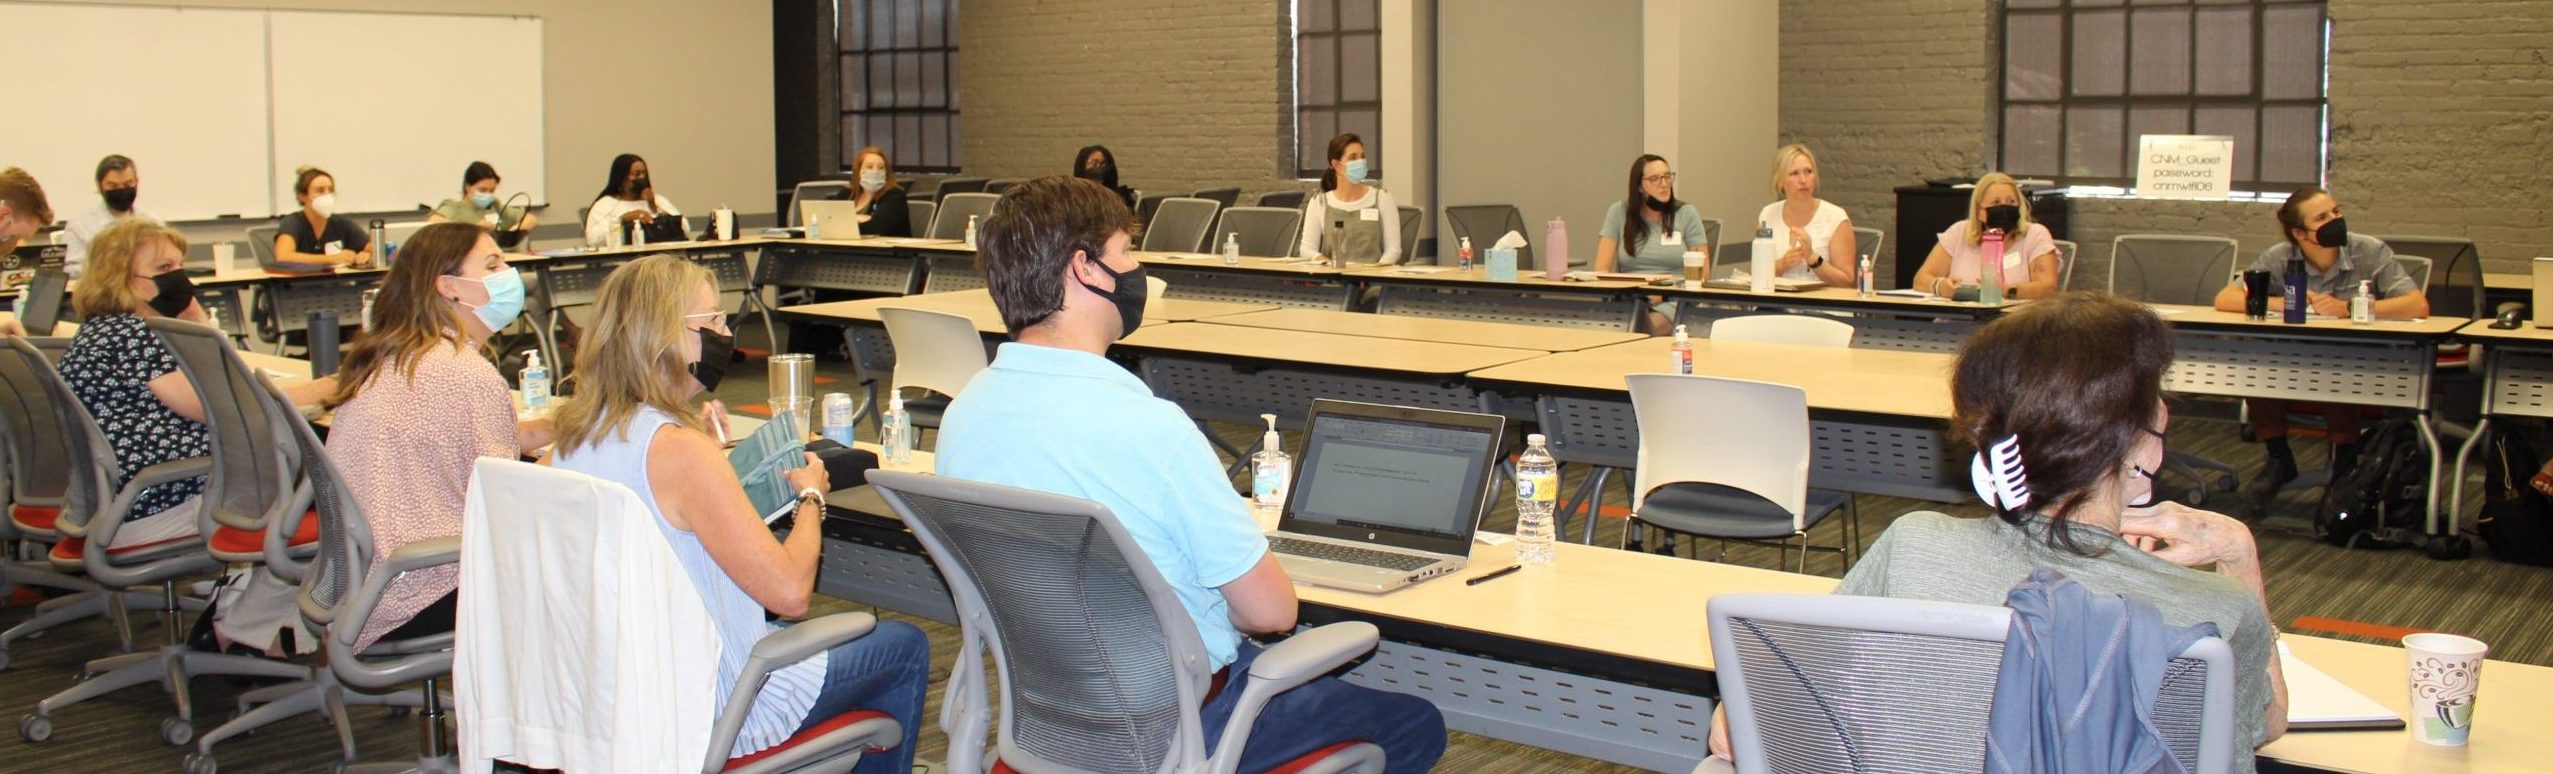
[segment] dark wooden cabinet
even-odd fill
[[[1903,288],[1912,286],[1914,276],[1936,244],[1938,234],[1965,216],[1972,189],[1925,184],[1897,187],[1896,232],[1893,238],[1896,257],[1893,287]],[[2033,221],[2045,225],[2054,239],[2068,239],[2069,205],[2062,188],[2045,188],[2027,192]]]

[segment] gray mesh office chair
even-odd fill
[[[1221,205],[1212,200],[1197,198],[1181,197],[1164,200],[1145,223],[1141,249],[1147,251],[1192,253],[1201,251]]]
[[[2069,240],[2053,240],[2061,261],[2060,272],[2061,277],[2060,290],[2076,290],[2075,281],[2079,250],[2079,244]],[[2106,290],[2106,288],[2085,288],[2095,290]]]
[[[1139,222],[1149,224],[1162,202],[1172,198],[1177,198],[1175,194],[1161,194],[1145,195],[1138,191],[1138,197],[1136,207],[1136,214]]]
[[[1241,190],[1237,187],[1215,187],[1197,190],[1192,194],[1193,198],[1208,199],[1217,202],[1219,207],[1227,208],[1237,205]]]
[[[1402,252],[1402,263],[1413,264],[1417,262],[1418,255],[1419,233],[1423,229],[1424,210],[1410,206],[1398,206],[1397,211],[1400,243]]]
[[[1290,208],[1300,211],[1305,205],[1307,197],[1303,191],[1275,191],[1263,194],[1256,200],[1256,206],[1263,207],[1281,207]]]
[[[2122,235],[2114,239],[2108,283],[2111,293],[2151,303],[2211,306],[2218,292],[2230,282],[2240,261],[2239,244],[2233,239],[2218,237],[2143,234]]]
[[[254,398],[263,401],[283,444],[299,463],[300,482],[285,516],[266,530],[266,565],[280,576],[301,584],[297,603],[307,625],[321,633],[323,657],[330,664],[314,677],[245,694],[242,706],[257,705],[198,739],[197,750],[182,761],[186,774],[211,774],[219,769],[212,752],[214,743],[288,717],[323,711],[338,733],[340,757],[332,770],[342,772],[453,771],[441,728],[444,720],[437,681],[448,668],[452,634],[382,641],[363,651],[361,659],[391,658],[395,665],[360,660],[357,655],[327,651],[335,643],[331,625],[345,607],[344,600],[363,581],[375,549],[360,507],[308,422],[303,422],[288,397],[268,383]],[[357,750],[346,708],[350,704],[420,708],[422,754],[415,763],[356,765]],[[385,582],[402,572],[457,560],[457,550],[439,554],[450,541],[429,541],[395,551],[381,576]],[[373,669],[389,680],[387,690],[422,681],[423,688],[391,693],[348,692],[340,668]],[[312,535],[308,550],[291,546],[291,536]],[[371,588],[375,596],[362,602],[367,615],[382,588]],[[363,616],[350,618],[349,632],[362,629]]]
[[[1456,240],[1468,238],[1472,241],[1476,256],[1485,256],[1487,250],[1510,230],[1527,236],[1528,243],[1518,250],[1517,265],[1521,268],[1541,265],[1535,261],[1532,242],[1537,236],[1528,230],[1520,210],[1512,204],[1448,206],[1444,208],[1444,224],[1450,227]]]
[[[1720,242],[1723,232],[1723,226],[1720,220],[1713,218],[1701,218],[1705,237],[1705,244],[1711,245],[1715,249]]]
[[[190,677],[224,675],[292,680],[309,678],[309,668],[260,658],[196,651],[186,646],[178,581],[218,573],[224,566],[206,547],[217,522],[208,515],[199,519],[206,536],[108,551],[140,492],[151,486],[203,476],[224,478],[233,466],[220,464],[214,456],[160,463],[123,478],[114,452],[90,413],[49,365],[37,374],[55,405],[55,428],[66,440],[65,448],[71,471],[65,504],[58,525],[65,538],[49,554],[58,565],[76,564],[103,587],[122,589],[159,586],[166,643],[156,650],[98,659],[84,666],[85,680],[37,703],[32,714],[20,721],[20,736],[30,742],[43,742],[52,736],[52,715],[63,708],[133,686],[156,682],[173,697],[178,714],[161,721],[161,738],[174,747],[194,738]],[[218,510],[222,491],[236,484],[219,480],[209,483],[200,500],[208,511]],[[22,340],[12,339],[11,350],[33,370],[43,356]],[[274,454],[273,448],[249,450],[223,447],[215,455]],[[211,329],[171,320],[197,329],[208,340],[220,339]],[[244,373],[233,353],[230,363]]]
[[[978,192],[943,193],[938,203],[931,231],[924,235],[930,238],[956,240],[963,238],[970,218],[976,218],[980,230],[982,219],[988,216],[1000,196],[993,194]]]
[[[2425,284],[2433,316],[2456,317],[2490,317],[2497,313],[2486,306],[2482,264],[2478,248],[2472,240],[2454,237],[2422,236],[2377,236],[2395,251],[2397,259],[2416,256],[2429,259],[2435,267]]]
[[[981,193],[985,192],[989,182],[985,177],[951,177],[942,179],[936,189],[937,198],[944,203],[948,195],[966,193]]]
[[[1241,255],[1260,257],[1288,257],[1294,253],[1300,231],[1301,211],[1294,209],[1262,207],[1233,207],[1224,209],[1219,217],[1219,222],[1208,240],[1210,249],[1220,254],[1225,237],[1237,235]]]
[[[984,771],[981,744],[989,727],[996,730],[996,759],[1021,772],[1066,772],[1231,774],[1238,764],[1240,748],[1269,698],[1354,660],[1374,647],[1379,633],[1371,624],[1350,621],[1303,630],[1259,654],[1217,750],[1207,751],[1199,711],[1212,677],[1203,645],[1179,600],[1112,513],[1097,502],[936,476],[879,470],[868,479],[924,546],[950,588],[961,620],[962,641],[944,701],[941,725],[950,737],[949,771]],[[1304,773],[1380,772],[1384,761],[1379,747],[1358,743],[1309,764]],[[982,668],[988,650],[996,663],[1002,692],[998,726],[984,693],[990,688]]]
[[[802,203],[807,201],[826,200],[841,198],[850,191],[850,183],[843,181],[818,180],[801,182],[794,186],[783,222],[787,227],[800,227],[804,225]]]
[[[19,540],[48,550],[63,539],[56,523],[66,502],[70,473],[66,441],[57,428],[51,392],[45,390],[35,367],[51,368],[47,361],[58,359],[69,346],[69,338],[11,339],[39,353],[39,357],[0,356],[0,427],[7,443],[10,517],[0,533],[15,546]],[[34,616],[0,633],[0,669],[8,665],[8,644],[69,623],[102,616],[109,620],[119,637],[119,652],[130,652],[133,642],[126,612],[127,604],[157,605],[157,593],[110,591],[79,575],[78,567],[59,567],[44,558],[20,561],[13,555],[0,563],[0,585],[59,589],[71,593],[41,602]]]
[[[991,180],[987,182],[981,192],[998,195],[1004,193],[1012,187],[1025,181],[1017,177]]]
[[[2422,256],[2397,254],[2394,259],[2414,281],[2422,294],[2426,295],[2431,283],[2433,266],[2432,259]]]
[[[932,232],[938,205],[935,201],[908,199],[907,205],[909,229],[911,233],[918,236],[927,236]]]
[[[1799,594],[1720,594],[1708,600],[1709,635],[1738,772],[1888,772],[1973,774],[1983,769],[1988,719],[2010,621],[2008,608],[1918,600]],[[2176,760],[2195,774],[2225,774],[2240,751],[2233,740],[2235,663],[2226,641],[2211,637],[2196,643],[2174,660],[2151,714]]]

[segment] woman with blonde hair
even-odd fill
[[[809,454],[805,466],[786,475],[789,484],[801,492],[787,540],[776,537],[750,503],[718,443],[709,435],[693,396],[720,383],[734,343],[709,270],[676,256],[658,255],[635,260],[610,273],[599,291],[594,324],[576,359],[573,394],[556,410],[554,465],[628,486],[649,506],[660,530],[706,604],[724,646],[715,696],[728,696],[754,645],[771,631],[763,612],[792,617],[806,614],[818,566],[825,492],[830,490],[824,467]],[[919,727],[928,667],[928,642],[916,627],[884,620],[868,635],[773,673],[747,718],[731,755],[749,755],[852,709],[886,711],[902,725],[906,736],[892,751],[863,757],[855,772],[909,772]]]
[[[1759,213],[1758,229],[1770,229],[1782,251],[1775,262],[1776,271],[1785,278],[1821,280],[1831,286],[1852,287],[1859,269],[1856,234],[1844,209],[1818,197],[1820,177],[1816,158],[1805,145],[1794,143],[1778,149],[1773,159],[1771,186],[1776,199]]]
[[[409,543],[459,535],[468,481],[480,456],[516,459],[520,450],[546,444],[546,420],[518,421],[510,386],[484,354],[487,338],[512,323],[524,308],[524,284],[517,269],[507,266],[488,228],[473,222],[446,222],[424,226],[400,246],[400,258],[384,276],[368,328],[347,353],[336,392],[327,401],[335,410],[327,448],[370,524],[380,558]],[[458,567],[447,566],[407,574],[394,580],[360,633],[357,650],[384,638],[399,640],[452,631],[457,605]]]
[[[72,306],[84,321],[56,369],[91,414],[114,452],[120,481],[154,465],[210,455],[210,437],[201,396],[180,367],[174,352],[142,321],[146,317],[165,317],[203,323],[206,318],[183,267],[186,239],[166,224],[130,218],[100,231],[91,242],[88,268],[72,287]],[[129,549],[186,539],[198,534],[197,505],[206,480],[196,477],[145,488],[135,500],[109,549]],[[287,389],[297,403],[308,404],[334,388],[334,380],[318,380]]]
[[[1972,192],[1969,217],[1951,225],[1938,236],[1937,244],[1917,272],[1913,288],[1950,298],[1959,290],[1978,286],[1984,237],[1989,231],[2003,234],[2003,255],[1999,257],[2005,298],[2040,298],[2059,292],[2062,269],[2055,242],[2045,227],[2031,221],[2027,199],[2022,196],[2017,182],[2007,174],[1996,172],[1978,179]]]

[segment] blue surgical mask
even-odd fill
[[[1367,161],[1363,159],[1349,160],[1345,165],[1346,176],[1352,182],[1363,183],[1369,180],[1369,169]]]
[[[497,203],[497,197],[492,193],[472,193],[469,198],[475,207],[481,209],[489,209]]]
[[[473,307],[465,302],[458,302],[463,307],[470,308],[490,333],[502,330],[519,317],[525,306],[525,287],[518,270],[511,266],[476,280],[464,277],[458,279],[481,282],[489,294],[489,301],[484,305]]]

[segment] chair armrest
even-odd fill
[[[311,516],[311,506],[315,499],[314,488],[306,477],[295,484],[293,495],[265,531],[260,546],[268,570],[280,579],[296,584],[302,582],[306,575],[307,563],[294,555],[290,541],[299,531],[304,520]]]
[[[184,459],[151,465],[134,474],[124,485],[124,490],[134,490],[208,475],[214,460],[208,456]]]
[[[868,613],[852,612],[824,616],[796,623],[766,635],[753,646],[740,674],[719,712],[709,743],[704,772],[716,772],[723,768],[761,689],[772,672],[866,635],[876,627],[876,617]]]
[[[329,635],[351,647],[391,582],[404,573],[427,568],[459,563],[461,555],[461,537],[454,536],[411,543],[403,546],[374,566],[353,595],[341,603],[341,609],[332,619]]]
[[[102,547],[113,542],[116,529],[124,520],[123,515],[129,512],[142,491],[150,487],[207,475],[213,464],[212,457],[189,458],[152,465],[134,473],[102,508],[89,514],[86,522],[75,524],[65,521],[57,522],[57,531],[65,536],[85,538]]]
[[[1246,741],[1258,715],[1275,695],[1309,682],[1373,650],[1379,641],[1379,629],[1369,622],[1346,621],[1303,630],[1261,652],[1248,671],[1249,680],[1235,706],[1208,767],[1215,774],[1234,774],[1241,757],[1241,745]]]

